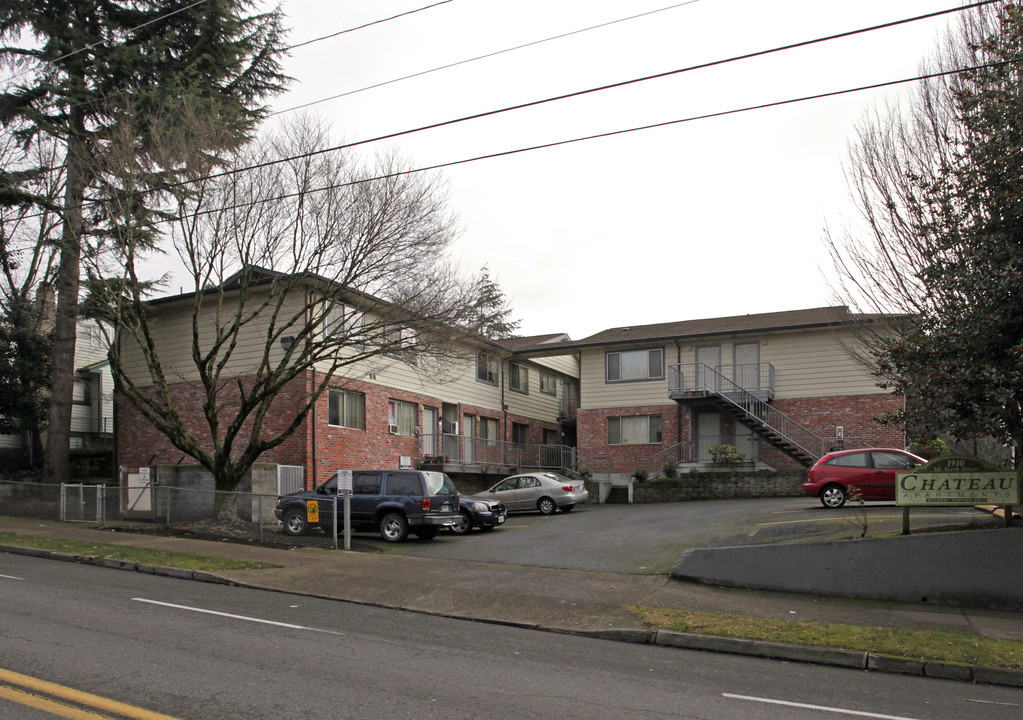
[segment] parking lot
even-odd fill
[[[511,514],[504,525],[487,533],[476,531],[459,537],[443,532],[432,542],[413,539],[399,545],[386,544],[373,535],[359,534],[353,538],[359,549],[431,558],[592,571],[647,574],[667,574],[687,549],[784,542],[809,542],[859,538],[865,518],[868,538],[901,533],[903,509],[884,502],[832,510],[825,509],[813,498],[782,498],[631,505],[591,504],[579,506],[570,513],[545,516],[535,513]],[[998,527],[1001,522],[974,508],[914,509],[910,519],[913,532],[945,528]]]

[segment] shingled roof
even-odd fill
[[[902,315],[861,315],[852,313],[846,305],[809,309],[744,315],[612,328],[577,341],[551,342],[545,345],[513,349],[518,353],[535,354],[542,352],[549,354],[555,348],[563,352],[567,352],[588,347],[699,338],[705,336],[758,333],[846,325],[861,321],[878,321],[901,319]]]

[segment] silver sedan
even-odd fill
[[[559,509],[563,512],[568,512],[577,504],[587,502],[589,496],[583,481],[570,479],[554,472],[537,472],[515,475],[504,479],[480,495],[503,502],[509,512],[522,511],[537,511],[548,516]]]

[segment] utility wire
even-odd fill
[[[696,3],[701,0],[687,0],[687,1],[627,17],[606,22],[515,46],[447,64],[393,79],[377,83],[269,113],[269,117],[297,110],[396,83],[466,64],[569,37],[575,35],[629,21]]]
[[[279,195],[274,197],[206,210],[196,210],[185,215],[163,218],[153,223],[173,222],[220,212],[246,208],[257,204],[285,200],[312,193],[338,189],[381,180],[433,171],[479,161],[515,155],[528,152],[623,135],[693,122],[850,94],[891,87],[985,69],[1014,65],[1023,62],[1023,57],[962,68],[958,68],[838,90],[709,113],[645,125],[503,151],[401,171]]]
[[[345,34],[353,32],[409,15],[410,15],[445,4],[453,1],[451,0],[443,0],[433,4],[385,18],[323,36],[312,39],[283,48],[285,52]]]
[[[209,174],[199,178],[168,183],[159,189],[166,190],[293,161],[400,137],[465,122],[608,90],[722,65],[822,43],[954,13],[990,4],[1000,0],[980,0],[971,4],[836,34],[698,64],[682,68],[529,102],[471,115],[321,149],[301,154]],[[562,142],[455,162],[450,164],[461,164],[478,159],[484,159],[567,143],[571,141]],[[79,205],[83,208],[103,202],[95,200]],[[443,164],[420,170],[436,169],[449,165]],[[888,83],[897,84],[911,81],[911,79]],[[578,139],[594,139],[599,136]],[[150,194],[156,190],[144,191]],[[873,86],[866,86],[862,89],[868,89]]]
[[[473,114],[409,129],[342,144],[302,154],[208,175],[198,180],[213,179],[250,170],[258,169],[272,165],[360,146],[466,122],[591,94],[741,61],[876,31],[962,11],[1001,1],[997,0],[980,0],[971,4],[854,30],[721,59],[587,89]],[[197,182],[197,179],[167,184],[163,189],[168,189]]]

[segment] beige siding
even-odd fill
[[[561,413],[561,406],[563,391],[563,380],[567,378],[565,374],[556,372],[548,366],[542,367],[537,363],[527,360],[515,361],[526,368],[528,372],[528,394],[509,389],[506,394],[506,402],[512,414],[521,415],[549,422],[555,422]],[[556,379],[556,394],[552,395],[540,391],[540,371],[551,373]]]
[[[192,319],[193,305],[188,299],[179,304],[159,306],[159,310],[150,323],[161,366],[169,382],[194,381],[198,376],[192,357]],[[245,374],[253,371],[262,359],[266,348],[266,322],[257,320],[248,323],[240,332],[230,362],[225,370],[225,376]],[[148,370],[137,347],[132,347],[133,339],[127,339],[123,352],[127,372],[142,386],[150,384]],[[211,298],[203,308],[199,325],[199,344],[204,350],[211,347],[216,335],[216,313],[215,298]],[[227,324],[234,309],[228,301],[222,309],[221,325]],[[277,345],[271,349],[271,360],[279,359],[284,351]],[[253,300],[249,307],[254,307],[257,301]],[[301,298],[296,297],[296,307]]]
[[[605,375],[605,348],[583,350],[581,357],[580,387],[581,397],[581,409],[620,407],[634,407],[656,405],[670,405],[674,404],[668,395],[668,379],[657,380],[607,383]],[[615,350],[644,349],[662,347],[667,364],[673,363],[674,346],[660,344],[629,347],[615,347]]]
[[[695,362],[697,347],[716,345],[720,347],[722,365],[734,364],[734,347],[736,343],[759,342],[760,362],[770,362],[775,370],[775,395],[777,399],[882,393],[869,372],[850,356],[847,347],[854,347],[856,343],[853,331],[845,329],[826,328],[814,330],[702,338],[664,345],[667,365]],[[587,350],[582,353],[581,388],[584,409],[669,404],[667,380],[617,383],[605,383],[605,348]],[[648,345],[639,345],[634,348],[655,347]],[[629,346],[614,350],[635,349]]]

